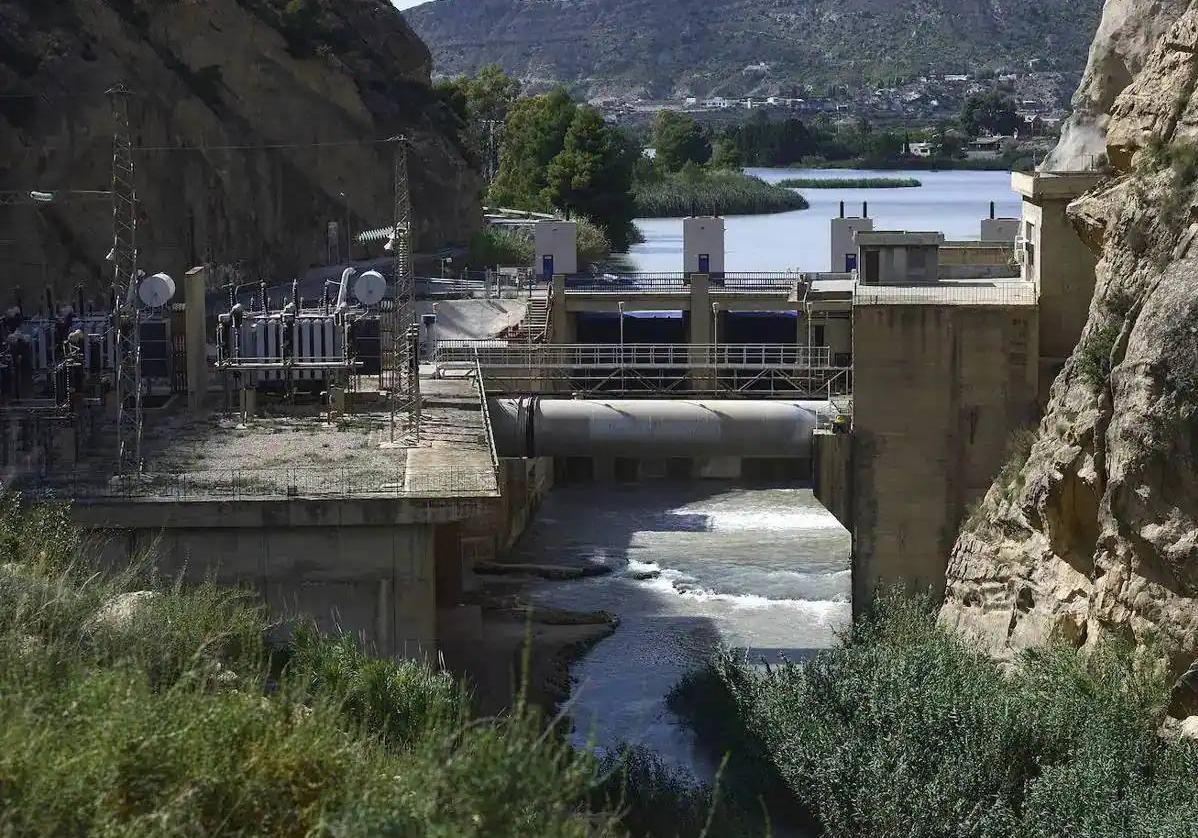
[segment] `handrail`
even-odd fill
[[[433,353],[433,360],[438,363],[470,363],[480,368],[500,366],[535,367],[650,367],[660,369],[733,368],[838,369],[832,362],[831,348],[781,344],[510,344],[498,341],[438,341]]]
[[[497,484],[503,492],[500,483],[500,463],[494,438],[494,433],[490,415],[485,383],[480,359],[476,348],[475,353],[475,374],[480,400],[481,411],[486,431],[488,446]]]

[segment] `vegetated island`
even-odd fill
[[[777,213],[806,209],[810,206],[803,196],[782,186],[768,183],[759,178],[731,171],[709,171],[693,172],[685,170],[650,181],[637,183],[634,192],[637,216],[645,218],[680,217],[703,215],[740,215]]]
[[[899,188],[917,188],[923,185],[920,180],[913,178],[899,178],[875,177],[873,178],[788,178],[781,181],[776,185],[786,188],[795,189],[876,189]]]

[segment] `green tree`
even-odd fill
[[[462,76],[439,84],[438,89],[466,124],[466,140],[471,152],[479,162],[488,181],[492,181],[497,173],[504,125],[511,109],[519,98],[521,91],[521,83],[507,75],[499,66],[494,64],[483,67],[474,77]]]
[[[742,155],[734,142],[726,138],[721,138],[715,142],[710,163],[711,168],[717,170],[727,170],[738,171],[743,168],[744,164]]]
[[[652,138],[656,153],[656,161],[665,171],[677,171],[689,162],[701,165],[706,164],[711,156],[711,146],[701,126],[690,116],[672,111],[663,110],[658,112],[653,125]]]
[[[511,108],[506,119],[497,176],[489,192],[489,201],[496,205],[536,211],[548,211],[553,207],[548,195],[547,171],[550,164],[564,148],[566,136],[574,119],[577,107],[566,91],[559,88],[544,95],[520,99]]]
[[[1015,100],[997,91],[991,91],[986,93],[971,95],[964,104],[961,116],[961,127],[969,137],[976,137],[985,132],[992,134],[1013,134],[1023,123],[1017,113]]]
[[[618,247],[627,245],[635,207],[632,194],[633,173],[638,151],[619,130],[607,125],[599,112],[589,106],[579,106],[565,135],[562,151],[550,162],[546,176],[545,200],[557,209],[589,218],[604,227],[610,240]]]

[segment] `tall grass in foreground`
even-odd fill
[[[878,177],[876,178],[787,178],[777,183],[780,187],[796,189],[802,188],[815,189],[855,189],[914,188],[922,186],[922,181],[912,178],[894,178]]]
[[[808,202],[798,193],[741,173],[720,171],[694,174],[685,171],[654,181],[636,184],[635,193],[636,210],[638,217],[679,217],[705,215],[732,215],[778,213],[809,208]]]
[[[616,813],[589,805],[598,777],[593,758],[576,753],[523,706],[501,720],[471,720],[463,693],[450,677],[419,664],[370,659],[349,640],[325,639],[304,630],[286,650],[266,647],[264,614],[237,593],[206,586],[193,590],[163,584],[137,569],[113,576],[98,576],[85,561],[88,551],[62,510],[46,507],[22,512],[10,498],[0,512],[0,834],[539,836],[623,835]]]
[[[1158,736],[1168,689],[1162,672],[1124,652],[1107,647],[1084,659],[1071,649],[1047,648],[1023,655],[1009,675],[974,647],[936,625],[927,603],[890,596],[881,602],[874,617],[858,624],[843,648],[821,654],[803,666],[787,666],[759,675],[740,661],[725,657],[675,690],[671,703],[719,748],[730,752],[730,766],[760,764],[759,790],[780,786],[832,836],[1090,836],[1100,838],[1195,836],[1198,830],[1198,744]]]

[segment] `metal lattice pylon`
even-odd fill
[[[139,315],[136,304],[137,267],[135,166],[129,112],[129,91],[121,84],[108,92],[111,101],[114,126],[112,178],[113,245],[109,258],[113,266],[113,302],[112,327],[116,356],[116,379],[118,472],[123,475],[138,471],[141,466],[142,398]]]
[[[415,287],[412,262],[413,242],[413,223],[408,171],[408,140],[403,136],[394,138],[394,226],[389,246],[393,256],[393,287],[392,304],[382,318],[380,332],[382,356],[382,386],[387,392],[390,411],[391,442],[403,441],[413,444],[418,443],[421,408],[417,327],[415,315]]]

